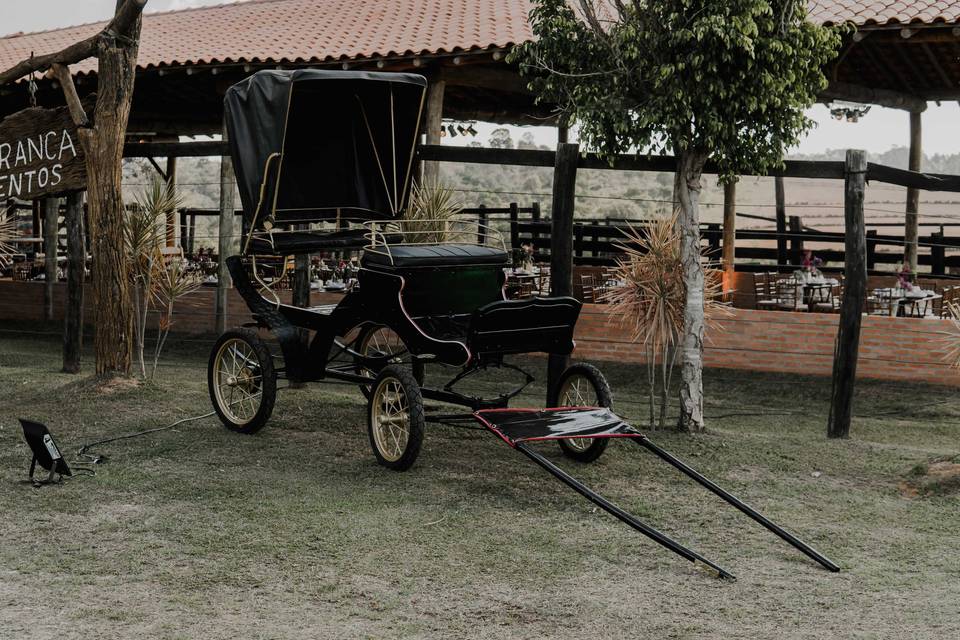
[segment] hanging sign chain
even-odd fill
[[[30,77],[28,85],[29,98],[29,102],[31,107],[36,107],[37,105],[36,93],[38,87],[35,79],[36,73],[35,71],[32,71]],[[34,52],[31,52],[31,62],[34,57]]]

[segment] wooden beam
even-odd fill
[[[916,273],[917,267],[918,237],[919,233],[918,222],[919,200],[919,190],[915,187],[908,187],[907,191],[906,202],[904,244],[904,262],[909,268],[912,273]],[[910,128],[908,170],[916,172],[921,171],[922,155],[922,114],[918,112],[910,112],[909,117]]]
[[[826,89],[819,94],[819,99],[827,101],[840,100],[869,104],[915,112],[921,112],[927,109],[927,101],[915,95],[882,89],[871,88],[838,81],[831,81]]]
[[[419,159],[447,162],[549,167],[554,165],[555,153],[550,151],[527,149],[503,149],[426,145],[418,147],[417,154]],[[666,172],[675,173],[677,160],[672,156],[619,155],[612,159],[602,158],[593,153],[580,154],[577,168],[584,169]],[[784,169],[771,171],[769,175],[796,178],[811,178],[844,179],[844,163],[840,161],[796,161],[786,160]],[[709,161],[704,168],[704,174],[717,174],[717,166]]]
[[[848,150],[846,157],[847,176],[845,180],[845,286],[835,352],[832,382],[831,403],[828,421],[828,438],[848,438],[851,423],[862,317],[867,281],[864,206],[865,179],[867,169],[866,152],[858,150]]]
[[[66,300],[64,315],[63,356],[63,373],[79,373],[81,369],[83,316],[83,289],[85,277],[86,248],[84,236],[84,212],[82,192],[75,192],[67,195],[66,206],[65,223],[67,239],[67,271]]]
[[[52,73],[60,83],[72,120],[77,127],[89,127],[89,120],[78,94],[71,73],[66,65],[55,63],[51,68]]]
[[[571,296],[573,291],[573,229],[576,181],[579,153],[579,145],[575,143],[560,143],[557,148],[555,156],[551,221],[551,296]],[[567,356],[550,354],[548,360],[547,393],[548,403],[554,389],[570,360]]]
[[[212,157],[229,155],[229,148],[226,141],[193,141],[189,142],[129,142],[125,144],[123,156],[127,158],[174,157]]]

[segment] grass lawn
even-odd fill
[[[457,638],[960,638],[960,495],[947,485],[909,498],[901,485],[931,461],[960,453],[960,396],[954,388],[861,381],[851,440],[827,441],[825,434],[829,379],[710,370],[706,376],[708,435],[651,434],[654,439],[840,563],[842,573],[829,573],[653,456],[616,440],[598,462],[587,466],[563,461],[555,445],[541,449],[614,502],[738,575],[735,583],[715,580],[597,509],[488,433],[430,426],[419,461],[408,473],[394,473],[376,465],[367,442],[363,398],[353,386],[328,385],[281,391],[271,423],[255,437],[232,434],[211,417],[149,436],[106,444],[96,451],[109,457],[93,477],[77,477],[60,486],[35,489],[24,483],[29,458],[16,417],[46,421],[70,460],[81,443],[156,426],[211,411],[204,378],[209,341],[182,343],[170,350],[154,383],[102,393],[87,378],[60,374],[59,342],[55,337],[0,335],[0,637],[189,639],[450,637]],[[646,394],[641,368],[603,362],[620,413],[642,425]],[[542,387],[536,387],[514,404],[541,404]],[[526,361],[541,375],[543,360]]]

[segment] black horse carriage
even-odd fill
[[[208,371],[209,394],[219,417],[229,430],[251,434],[262,428],[272,414],[279,377],[296,383],[326,380],[356,383],[367,398],[367,430],[376,461],[392,470],[408,470],[419,455],[427,423],[482,426],[608,512],[682,556],[728,578],[728,572],[625,513],[574,479],[530,445],[555,439],[566,456],[583,463],[598,459],[612,438],[624,438],[645,446],[828,568],[837,566],[660,448],[613,413],[610,389],[601,372],[589,364],[571,364],[548,392],[548,409],[509,408],[508,404],[535,378],[505,359],[523,353],[571,354],[580,302],[570,297],[504,298],[507,249],[496,230],[468,220],[436,221],[405,218],[426,88],[424,77],[408,74],[299,70],[259,72],[227,91],[225,107],[229,141],[244,210],[241,254],[226,259],[234,285],[251,311],[254,322],[221,335],[211,354]],[[304,308],[283,304],[274,289],[280,274],[265,275],[267,262],[279,260],[283,271],[290,255],[347,250],[362,250],[357,286],[345,293],[338,304]],[[460,382],[492,367],[512,372],[519,381],[493,397],[477,397],[457,390]],[[453,376],[440,387],[425,385],[424,372],[427,365],[454,367]],[[425,412],[424,400],[466,408],[458,413]],[[280,348],[276,357],[258,330],[270,330]]]

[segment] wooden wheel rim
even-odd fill
[[[394,378],[385,378],[375,389],[371,407],[371,421],[374,444],[382,457],[389,462],[396,462],[402,457],[408,445],[410,436],[410,414],[406,393],[400,381]]]
[[[591,380],[584,375],[578,373],[571,376],[565,380],[558,396],[558,405],[563,407],[586,406],[597,406],[599,402],[597,393]],[[568,447],[578,452],[584,452],[593,444],[594,438],[569,438],[564,440]]]
[[[237,338],[231,338],[222,344],[214,360],[213,380],[215,396],[219,407],[230,421],[239,426],[245,425],[253,420],[260,407],[262,395],[262,375],[259,360],[252,346],[244,340]]]

